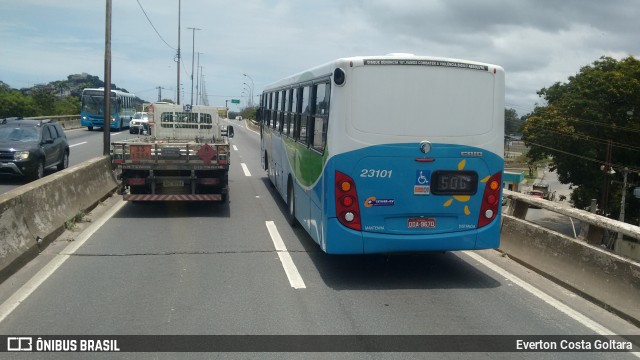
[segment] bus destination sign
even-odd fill
[[[449,61],[431,60],[426,60],[408,59],[404,60],[396,59],[369,59],[364,61],[364,65],[405,65],[424,66],[447,67],[460,68],[474,70],[485,71],[489,70],[488,66],[484,65],[466,63]]]

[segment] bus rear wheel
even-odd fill
[[[89,131],[93,131],[93,126],[88,126],[87,129]]]

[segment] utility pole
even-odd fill
[[[626,166],[623,170],[623,184],[621,202],[621,207],[619,219],[620,222],[624,222],[625,215],[626,193],[627,183],[628,169]],[[622,240],[624,235],[620,232],[618,232],[617,236],[617,240]]]
[[[155,88],[159,89],[158,90],[158,102],[162,101],[162,97],[161,90],[164,89],[163,87],[159,86]]]
[[[194,87],[193,80],[194,76],[195,48],[195,31],[198,30],[202,30],[199,28],[186,28],[192,30],[192,58],[191,79],[191,103],[189,104],[193,104],[193,91]]]
[[[106,156],[110,155],[110,133],[111,111],[111,28],[112,8],[112,4],[111,0],[106,0],[106,15],[105,38],[104,79],[105,77],[104,95],[104,107],[103,130],[103,155]]]
[[[608,139],[607,145],[606,160],[605,165],[600,168],[603,170],[603,183],[602,206],[602,216],[606,216],[607,212],[609,185],[609,177],[608,177],[611,173],[612,169],[611,168],[611,161],[612,141]]]
[[[179,4],[178,19],[178,41],[177,54],[175,59],[177,66],[177,76],[176,97],[176,102],[179,106],[180,102],[180,69],[181,59],[180,46],[180,42],[181,12],[181,0],[178,1]]]

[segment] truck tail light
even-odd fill
[[[220,183],[220,179],[216,178],[200,178],[199,180],[198,178],[198,183],[202,184],[203,185],[216,185]]]
[[[128,185],[135,185],[133,186],[140,185],[145,185],[145,179],[143,178],[132,178],[127,180]]]
[[[218,164],[223,165],[227,165],[228,163],[228,155],[225,147],[220,146],[216,149],[218,149],[217,154],[217,160]]]

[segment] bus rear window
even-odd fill
[[[487,133],[492,130],[494,119],[494,78],[492,73],[459,69],[419,67],[411,68],[409,72],[407,66],[389,66],[387,67],[362,67],[354,69],[352,81],[354,86],[351,118],[356,129],[364,133],[397,136],[416,136],[449,137],[478,135]]]

